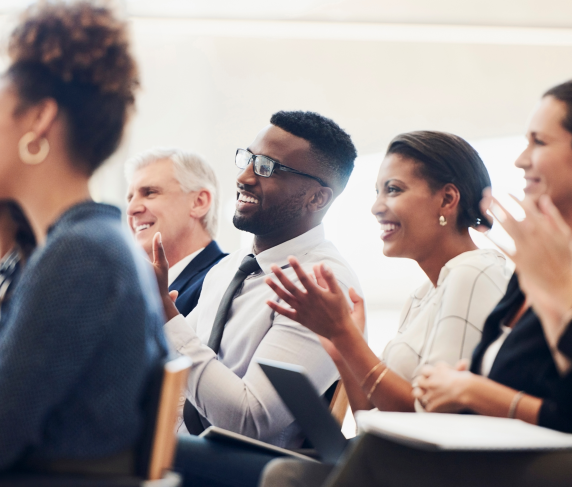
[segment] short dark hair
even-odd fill
[[[296,136],[308,141],[319,163],[332,174],[332,178],[335,183],[339,187],[340,191],[344,189],[354,168],[354,162],[357,156],[357,152],[350,136],[332,120],[314,112],[306,111],[280,111],[272,115],[270,123]]]
[[[482,160],[477,152],[470,144],[460,137],[449,133],[430,131],[417,131],[398,135],[390,143],[386,154],[397,154],[412,160],[417,163],[420,176],[427,181],[431,189],[435,191],[450,183],[456,186],[460,194],[460,209],[457,220],[457,226],[460,230],[481,225],[491,228],[491,222],[481,213],[480,204],[483,190],[491,185],[489,174]]]
[[[565,117],[562,122],[562,126],[569,132],[572,133],[572,81],[568,81],[553,87],[543,94],[543,98],[547,96],[551,96],[560,101],[566,104],[567,109],[567,113]]]
[[[56,101],[67,122],[67,143],[70,153],[81,170],[89,175],[116,150],[120,142],[127,117],[135,99],[134,93],[139,84],[136,64],[130,53],[126,24],[115,17],[110,9],[96,6],[85,0],[73,4],[41,2],[28,8],[10,37],[8,51],[11,61],[7,74],[17,91],[21,102],[17,110],[17,114],[48,97]]]

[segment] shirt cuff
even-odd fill
[[[164,331],[172,347],[178,352],[190,342],[197,337],[193,328],[186,321],[183,315],[179,314],[167,322],[164,326]]]

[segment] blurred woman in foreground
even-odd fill
[[[133,474],[135,449],[144,425],[143,398],[150,373],[159,367],[167,351],[162,332],[163,317],[154,275],[122,227],[119,209],[92,202],[88,189],[89,176],[118,148],[138,84],[136,66],[129,52],[126,28],[109,10],[86,1],[75,3],[41,3],[28,9],[9,40],[10,67],[0,79],[0,198],[14,200],[21,206],[32,227],[38,245],[14,289],[9,315],[0,332],[0,471],[15,469],[102,474]]]

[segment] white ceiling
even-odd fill
[[[485,25],[536,27],[572,27],[572,0],[286,0],[115,0],[130,16],[192,18],[290,20],[303,20],[326,21],[466,25]],[[0,0],[0,13],[14,12],[33,2],[29,0]]]

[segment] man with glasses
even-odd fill
[[[309,272],[316,263],[324,262],[332,269],[345,293],[351,286],[361,294],[357,278],[334,246],[325,239],[322,220],[334,200],[343,190],[353,169],[356,150],[348,134],[331,120],[313,112],[277,112],[248,148],[237,150],[235,161],[238,168],[236,209],[233,221],[236,228],[254,234],[253,247],[231,253],[207,274],[197,307],[184,319],[178,312],[168,295],[160,267],[160,257],[156,258],[158,277],[168,320],[165,330],[174,350],[193,359],[193,364],[187,386],[188,403],[185,408],[185,421],[190,432],[197,434],[209,424],[286,448],[299,448],[303,443],[303,434],[256,362],[259,357],[303,366],[321,395],[339,378],[336,367],[321,345],[317,336],[301,325],[272,311],[265,302],[279,299],[265,282],[272,264],[282,267],[292,280],[296,277],[288,262],[288,256],[295,255]],[[175,466],[184,473],[186,485],[226,485],[221,479],[228,471],[234,480],[241,479],[248,484],[248,470],[237,455],[224,456],[224,466],[212,450],[213,441],[191,438],[181,438]],[[158,256],[162,253],[157,237],[154,245]]]

